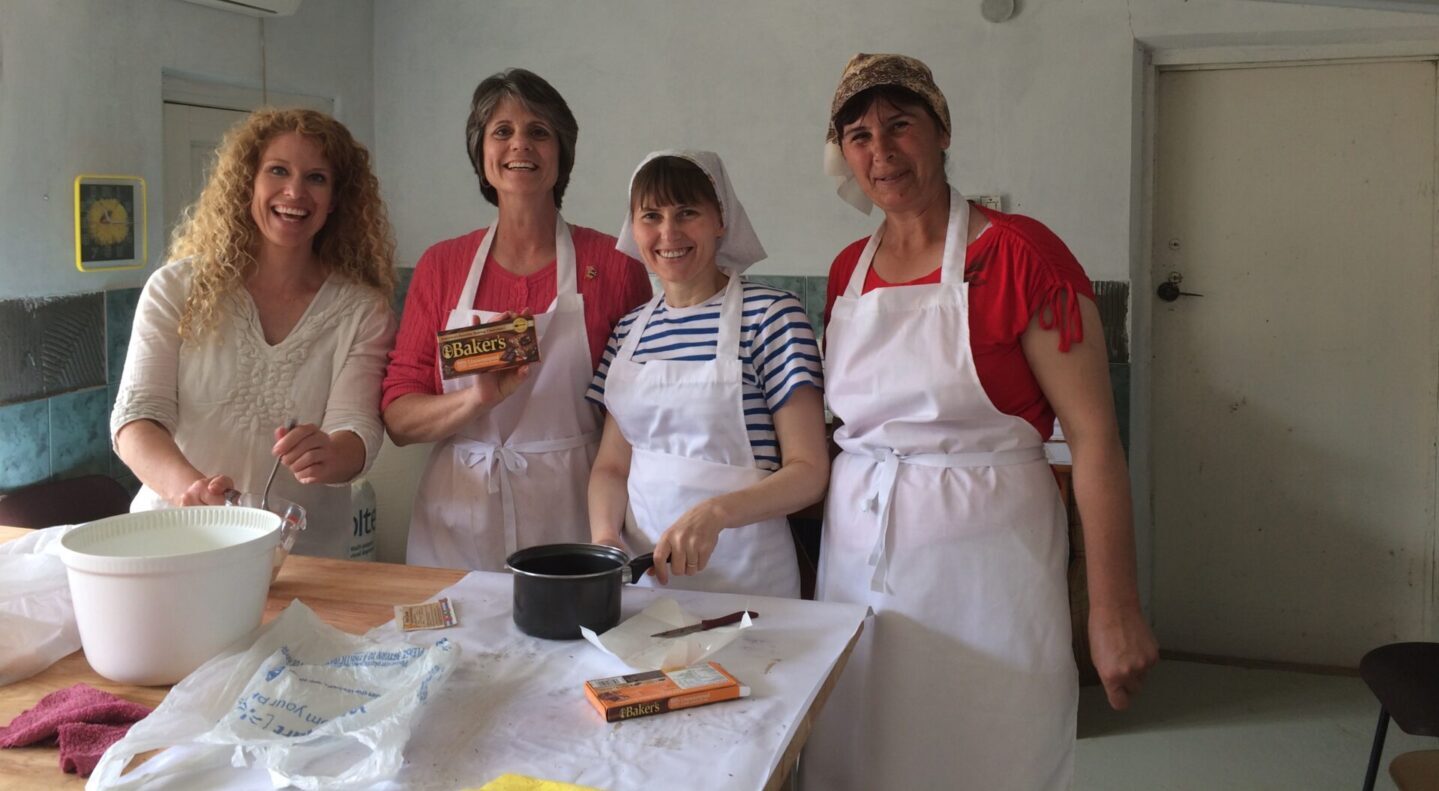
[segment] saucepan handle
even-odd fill
[[[622,569],[622,581],[625,583],[632,583],[638,580],[649,569],[654,566],[653,553],[645,553],[630,560],[628,564]]]

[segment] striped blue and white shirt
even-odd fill
[[[820,353],[809,319],[796,295],[761,283],[744,281],[740,340],[745,424],[758,468],[777,471],[782,463],[772,416],[800,386],[822,387],[822,366]],[[724,293],[723,289],[704,304],[683,308],[671,308],[661,299],[633,353],[632,361],[641,364],[651,360],[714,361],[720,311]],[[609,367],[644,306],[639,307],[617,322],[585,398],[603,407],[605,382]]]

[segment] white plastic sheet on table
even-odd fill
[[[298,599],[272,621],[194,671],[170,690],[160,706],[105,752],[86,785],[92,791],[114,788],[213,788],[228,784],[230,774],[245,774],[226,787],[261,788],[294,786],[306,790],[366,788],[395,777],[414,722],[432,701],[444,695],[443,684],[458,661],[458,650],[444,638],[420,646],[391,639],[383,642],[347,634],[324,623]],[[162,756],[121,777],[132,756],[163,748]],[[201,781],[196,774],[215,774],[219,781]]]
[[[583,641],[548,641],[522,635],[511,621],[511,576],[503,573],[475,572],[435,596],[448,596],[462,614],[462,625],[450,629],[400,634],[392,622],[369,632],[371,639],[431,642],[443,635],[461,646],[460,658],[440,695],[433,697],[412,730],[401,772],[385,789],[475,788],[506,772],[606,789],[680,789],[730,791],[764,787],[828,674],[866,616],[864,606],[677,590],[625,588],[622,615],[630,618],[660,598],[671,597],[695,615],[714,617],[739,610],[753,610],[761,615],[729,645],[711,657],[753,690],[749,698],[615,723],[605,723],[583,694],[583,681],[630,672],[624,663]],[[205,788],[263,788],[264,775],[235,771],[203,777]]]
[[[81,645],[65,567],[59,555],[59,539],[73,529],[73,524],[34,531],[18,539],[0,544],[0,636],[0,686],[11,684],[41,672],[63,657],[79,649]]]
[[[761,616],[732,643],[711,657],[753,690],[749,698],[615,723],[605,723],[583,695],[583,681],[629,672],[624,663],[582,641],[546,641],[522,635],[511,621],[511,578],[508,574],[475,572],[440,594],[457,603],[466,620],[461,627],[442,631],[462,646],[462,661],[448,680],[445,693],[415,727],[397,784],[413,788],[477,786],[507,772],[619,791],[626,789],[762,789],[833,665],[859,629],[867,610],[863,606],[762,597],[633,587],[624,589],[623,617],[631,617],[661,597],[673,598],[692,614],[714,617],[739,610],[754,610]],[[393,623],[371,634],[381,638],[394,633]]]

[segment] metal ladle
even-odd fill
[[[281,458],[277,457],[263,491],[261,500],[259,506],[261,510],[268,510],[268,494],[281,462]],[[285,428],[286,434],[297,425],[297,419],[293,417],[287,421]]]

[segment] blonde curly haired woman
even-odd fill
[[[367,152],[338,121],[315,111],[265,109],[254,113],[226,134],[209,181],[174,233],[168,263],[150,277],[140,299],[110,427],[116,452],[143,483],[131,510],[222,503],[227,489],[260,492],[277,457],[283,464],[270,492],[306,507],[309,524],[294,551],[343,557],[350,534],[349,489],[342,486],[368,468],[383,439],[379,407],[380,384],[396,324],[388,302],[394,287],[393,238]]]

